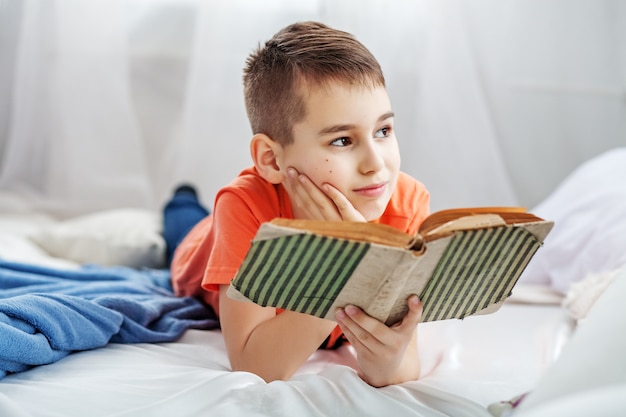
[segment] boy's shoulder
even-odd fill
[[[253,213],[259,210],[267,215],[271,214],[277,217],[285,215],[286,211],[290,213],[291,211],[289,200],[286,192],[281,184],[273,184],[262,177],[258,172],[254,166],[243,170],[226,186],[219,191],[216,197],[216,205],[225,200],[229,201],[229,206],[233,202],[233,198],[241,204],[247,206]]]
[[[395,191],[395,197],[408,197],[413,198],[416,196],[424,194],[429,194],[428,190],[424,184],[410,175],[402,171],[399,172],[399,173]]]
[[[430,195],[424,184],[404,172],[400,172],[398,178],[394,192],[385,211],[379,220],[380,223],[387,224],[411,234],[415,233],[423,220],[428,216],[430,209]]]
[[[260,194],[275,193],[276,191],[276,185],[271,183],[261,176],[255,167],[251,166],[242,171],[225,187],[220,191],[232,191],[236,192],[240,191],[246,193]]]
[[[254,166],[250,166],[239,173],[229,184],[226,189],[232,188],[241,189],[246,189],[250,188],[254,189],[260,187],[272,187],[273,185],[262,177]]]

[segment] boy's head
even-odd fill
[[[339,83],[370,88],[385,87],[385,80],[379,64],[373,55],[352,35],[317,22],[300,22],[285,27],[249,56],[244,69],[244,91],[246,107],[253,134],[262,133],[284,146],[293,142],[293,125],[304,118],[306,114],[306,96],[311,88],[324,88],[333,83]]]
[[[303,200],[296,189],[287,185],[290,167],[304,175],[319,189],[332,187],[346,198],[352,206],[367,220],[374,220],[382,215],[395,189],[400,169],[400,154],[394,131],[394,116],[381,69],[373,55],[350,34],[330,28],[320,23],[306,22],[287,26],[249,57],[244,75],[246,105],[254,134],[250,144],[251,156],[260,175],[273,184],[283,183],[291,200],[295,217],[307,216],[305,206],[312,204]]]

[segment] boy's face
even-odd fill
[[[389,98],[384,86],[372,89],[340,83],[332,83],[326,88],[316,88],[305,92],[307,111],[305,119],[293,126],[294,142],[282,148],[281,154],[277,156],[278,165],[283,169],[293,167],[306,176],[319,187],[327,183],[339,190],[368,221],[374,220],[382,215],[395,188],[400,168],[400,154],[393,127],[393,115]]]

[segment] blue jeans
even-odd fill
[[[166,245],[167,266],[171,264],[173,255],[176,248],[191,229],[201,220],[211,213],[201,204],[193,187],[188,185],[183,185],[176,188],[172,197],[166,204],[163,209],[163,235]]]

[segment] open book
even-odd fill
[[[418,234],[411,236],[390,226],[371,223],[333,222],[285,219],[278,219],[262,224],[243,263],[228,290],[228,295],[235,299],[304,313],[333,320],[335,309],[350,304],[360,307],[369,315],[389,325],[401,319],[407,312],[407,298],[416,293],[423,303],[422,321],[441,320],[495,312],[510,294],[519,277],[553,226],[553,222],[544,220],[518,207],[484,207],[446,210],[433,213],[421,225]]]

